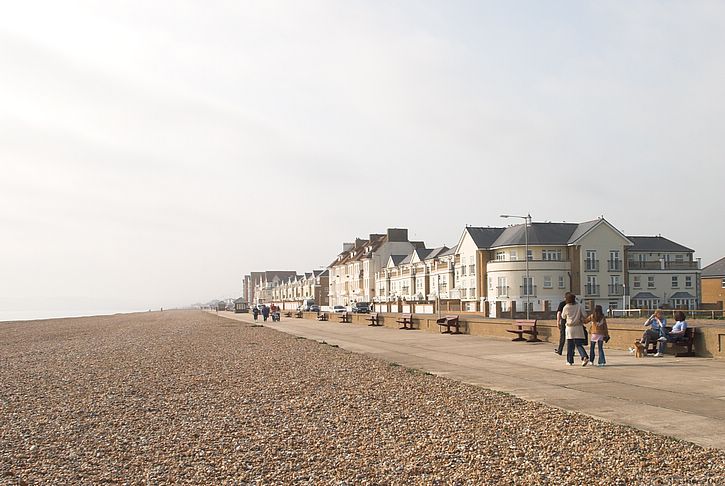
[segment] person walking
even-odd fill
[[[601,305],[596,305],[595,308],[594,313],[587,318],[587,322],[591,322],[590,335],[590,348],[589,359],[592,364],[594,363],[595,355],[595,347],[598,347],[599,356],[598,361],[598,366],[602,367],[606,365],[606,361],[603,349],[603,345],[609,336],[606,319]]]
[[[263,304],[261,311],[263,317],[263,321],[265,321],[266,322],[268,318],[270,313],[270,309],[268,306],[264,305]]]
[[[256,321],[258,320],[259,310],[257,306],[255,305],[252,310],[254,320]]]
[[[575,294],[569,293],[566,297],[566,304],[562,311],[562,316],[566,321],[567,357],[567,365],[572,366],[574,358],[574,349],[576,348],[582,360],[582,366],[586,366],[589,362],[589,358],[584,347],[585,339],[585,335],[584,322],[586,317],[586,313],[583,306],[579,303],[577,303]]]
[[[560,302],[557,311],[556,318],[557,326],[559,330],[559,343],[557,348],[555,348],[554,352],[559,355],[562,355],[564,346],[566,341],[566,321],[562,318],[561,314],[563,309],[566,304],[566,298],[571,292],[566,292],[564,296],[564,300]]]

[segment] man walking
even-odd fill
[[[561,315],[565,305],[566,305],[566,297],[571,293],[566,291],[563,301],[559,304],[556,316],[556,320],[557,326],[559,330],[559,340],[558,347],[554,351],[557,355],[562,355],[563,350],[566,340],[566,321],[562,319]]]

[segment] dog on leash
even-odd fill
[[[635,350],[635,357],[638,358],[644,358],[646,355],[646,350],[645,345],[640,341],[638,340],[634,342]]]

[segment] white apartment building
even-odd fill
[[[700,261],[693,258],[695,251],[661,236],[630,236],[629,239],[635,244],[627,250],[627,263],[629,276],[628,292],[632,307],[652,309],[662,306],[672,308],[695,309],[701,301],[701,269]]]
[[[376,273],[376,295],[374,301],[378,302],[395,301],[399,300],[408,301],[424,302],[435,299],[441,288],[447,289],[449,278],[448,271],[454,255],[446,246],[434,249],[416,248],[408,255],[391,255],[383,269]]]
[[[421,242],[409,242],[407,229],[389,228],[385,234],[371,234],[368,239],[357,238],[354,243],[343,243],[343,250],[328,267],[329,273],[329,305],[342,305],[347,306],[357,302],[367,302],[374,301],[376,294],[376,286],[375,275],[386,265],[391,255],[409,255],[413,249],[424,246]]]
[[[537,223],[513,225],[505,229],[491,246],[490,259],[487,264],[488,307],[490,316],[509,310],[512,304],[518,310],[524,311],[528,302],[530,311],[554,311],[566,291],[571,291],[591,305],[601,305],[604,309],[621,307],[625,275],[624,256],[626,248],[634,244],[604,218],[596,220],[582,223]],[[528,235],[528,255],[525,247]]]

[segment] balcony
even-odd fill
[[[697,262],[678,262],[656,261],[629,261],[628,266],[630,270],[696,270],[699,268]]]
[[[623,286],[620,284],[612,284],[608,285],[608,294],[611,296],[620,296],[624,295]]]
[[[609,260],[607,261],[608,265],[608,271],[611,272],[622,272],[622,260]]]
[[[585,296],[599,296],[600,294],[600,285],[596,284],[586,284],[585,287]]]
[[[599,272],[599,260],[585,259],[585,266],[584,270],[587,272]]]
[[[497,293],[497,297],[508,297],[509,293],[509,286],[497,286],[496,289]]]
[[[521,291],[520,297],[525,297],[527,296],[532,297],[536,297],[536,290],[537,286],[533,285],[535,286],[520,286],[520,293]]]

